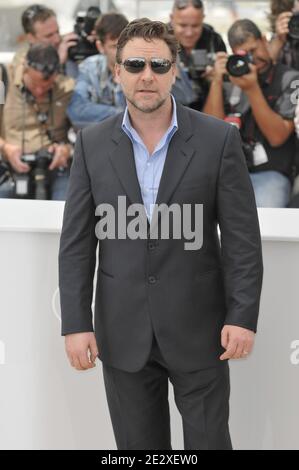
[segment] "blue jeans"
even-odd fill
[[[69,174],[69,169],[67,169],[62,171],[58,170],[54,170],[52,175],[51,188],[51,200],[65,201],[67,189],[68,188]],[[14,198],[14,188],[15,190],[14,183],[10,180],[8,180],[0,186],[0,198]]]
[[[289,179],[281,173],[274,171],[260,171],[262,172],[250,173],[250,176],[254,190],[257,207],[272,208],[285,208],[289,202],[291,194],[291,183]]]

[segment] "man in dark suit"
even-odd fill
[[[228,426],[230,389],[228,359],[245,358],[251,351],[256,330],[263,272],[260,235],[254,196],[237,129],[229,124],[176,104],[170,92],[176,73],[177,42],[163,23],[142,19],[130,23],[119,38],[115,73],[127,99],[127,108],[125,113],[83,130],[78,135],[65,210],[59,257],[62,333],[65,337],[67,354],[72,366],[79,370],[85,370],[94,366],[97,354],[102,362],[107,399],[118,449],[171,449],[168,395],[168,378],[173,385],[175,399],[183,421],[185,449],[232,449]],[[99,249],[94,324],[91,310],[97,245]],[[140,234],[147,236],[132,237],[132,228],[136,222],[134,215],[139,207],[144,209],[144,218],[139,218]],[[186,245],[191,227],[198,243],[196,249]],[[161,232],[167,217],[169,222],[168,236]],[[179,219],[182,214],[190,215],[191,226],[187,227],[185,218]],[[124,236],[123,217],[124,212],[127,231]],[[184,235],[178,236],[182,220]],[[218,224],[221,232],[221,242],[218,236]],[[154,238],[155,226],[159,233]]]

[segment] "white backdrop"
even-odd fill
[[[106,399],[102,375],[102,363],[98,360],[96,369],[83,373],[77,372],[70,367],[64,352],[64,340],[60,335],[58,284],[57,256],[64,203],[0,200],[0,412],[0,449],[116,449]],[[293,210],[259,210],[263,240],[265,275],[258,335],[255,350],[249,359],[231,363],[231,432],[235,449],[299,449],[298,425],[299,421],[299,311],[298,307],[299,251],[299,211]],[[170,384],[170,397],[173,449],[183,449],[183,442],[180,416],[174,404],[172,389]]]

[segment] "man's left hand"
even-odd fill
[[[64,167],[66,168],[68,165],[68,161],[70,157],[71,153],[71,149],[69,144],[57,144],[55,143],[48,148],[49,152],[54,153],[54,156],[50,166],[49,165],[49,170],[54,170],[55,168]]]
[[[238,326],[226,325],[223,329],[221,335],[221,341],[222,347],[227,351],[221,355],[220,360],[224,361],[228,359],[238,359],[245,358],[249,355],[253,348],[255,336],[255,333],[252,331]]]

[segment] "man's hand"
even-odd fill
[[[58,48],[58,52],[60,61],[60,64],[65,64],[68,58],[68,52],[69,48],[76,45],[78,41],[78,36],[74,33],[69,33],[63,37],[60,44]]]
[[[276,34],[280,41],[284,43],[286,42],[287,36],[289,32],[289,22],[293,14],[292,12],[282,12],[278,17],[276,21],[275,28]]]
[[[241,77],[234,77],[230,75],[229,74],[229,78],[232,84],[237,86],[242,89],[245,93],[248,92],[252,91],[254,88],[259,86],[258,81],[258,76],[256,66],[253,64],[249,64],[250,69],[250,73],[246,74]]]
[[[79,371],[87,370],[96,367],[95,361],[98,354],[98,350],[94,333],[90,332],[88,333],[81,333],[66,335],[65,340],[65,347],[68,358],[72,367]]]
[[[22,150],[19,146],[7,143],[5,143],[2,149],[5,157],[15,171],[21,173],[28,173],[30,170],[30,166],[21,161],[22,151]]]
[[[227,70],[226,68],[228,56],[229,55],[225,52],[219,52],[216,54],[216,58],[213,69],[213,79],[216,80],[222,81],[225,74],[227,74]]]
[[[54,156],[50,166],[49,165],[49,170],[54,170],[55,168],[64,167],[66,168],[68,165],[68,161],[70,157],[71,152],[71,148],[69,144],[52,144],[48,149],[49,152],[54,153]]]
[[[247,357],[253,349],[255,334],[253,331],[243,328],[235,326],[227,325],[223,328],[221,335],[221,341],[222,347],[227,351],[221,355],[220,360],[224,361],[228,359],[238,359]]]

